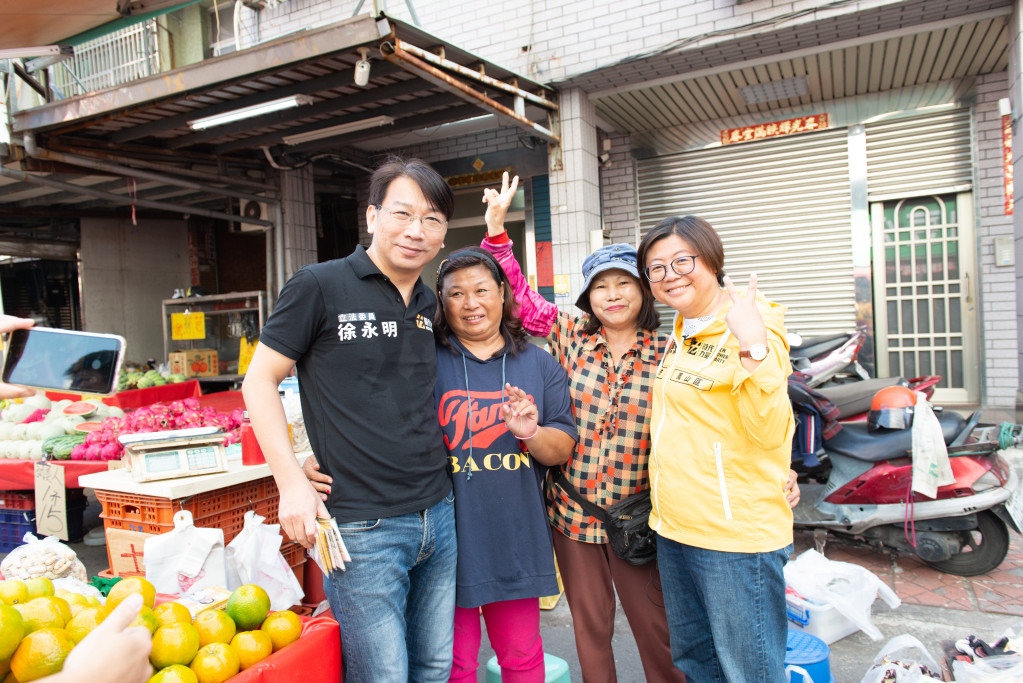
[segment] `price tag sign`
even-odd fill
[[[205,339],[206,335],[205,330],[205,317],[203,312],[196,312],[192,313],[171,313],[171,338],[174,340],[190,340]]]
[[[54,465],[47,461],[35,461],[34,467],[36,518],[36,526],[38,534],[48,536],[55,536],[65,541],[69,540],[67,521],[66,496],[64,473],[64,468],[58,465]]]

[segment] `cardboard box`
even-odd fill
[[[211,349],[195,349],[193,350],[173,352],[168,354],[169,370],[170,374],[181,374],[186,377],[209,376],[215,376],[219,374],[218,357],[218,351]]]
[[[109,528],[105,530],[110,571],[113,576],[135,576],[144,575],[145,571],[143,561],[144,541],[155,534],[122,529]]]

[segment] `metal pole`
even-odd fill
[[[176,178],[159,173],[132,168],[114,163],[110,163],[72,154],[57,152],[42,148],[35,148],[32,152],[32,156],[39,158],[44,158],[86,168],[148,179],[184,188],[253,201],[275,201],[265,196],[219,188],[214,188],[197,182]]]
[[[90,196],[102,199],[123,205],[134,205],[176,213],[201,216],[234,222],[242,220],[239,216],[208,210],[197,207],[179,205],[142,199],[135,199],[116,194],[84,187],[47,178],[37,177],[27,173],[6,168],[0,166],[0,175],[32,184],[64,190],[76,194]],[[260,219],[245,218],[244,222],[254,224],[273,227],[273,222]]]

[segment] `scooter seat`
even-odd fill
[[[817,391],[832,401],[839,412],[837,419],[841,420],[868,412],[874,395],[878,390],[905,382],[900,378],[896,377],[889,377],[885,378],[876,378],[817,388]]]
[[[848,341],[850,336],[847,332],[834,335],[821,336],[803,340],[801,344],[797,346],[791,346],[789,353],[790,357],[800,357],[812,359],[830,352],[838,348]]]
[[[901,457],[908,457],[912,449],[912,429],[868,431],[866,422],[843,423],[842,430],[834,437],[824,443],[825,450],[863,461],[874,462]],[[957,413],[946,410],[935,413],[940,424],[946,445],[951,443],[964,427],[966,419]]]

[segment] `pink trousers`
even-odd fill
[[[453,663],[449,681],[460,683],[475,683],[482,633],[480,611],[485,622],[489,639],[501,667],[503,683],[542,683],[545,679],[544,656],[539,624],[539,600],[535,598],[490,603],[479,608],[455,608]]]

